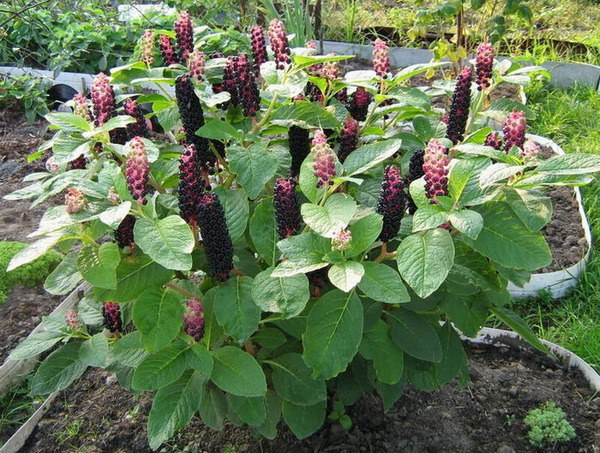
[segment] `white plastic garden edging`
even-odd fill
[[[589,364],[576,354],[554,343],[541,339],[540,340],[543,344],[562,361],[562,364],[569,370],[576,369],[582,372],[591,389],[596,392],[600,392],[600,374]],[[524,341],[518,334],[512,331],[483,327],[475,338],[463,338],[474,344],[498,345],[499,344],[511,347],[515,347],[514,342],[503,342],[503,339],[509,338]]]
[[[26,360],[14,360],[6,359],[0,368],[0,396],[4,395],[9,387],[20,380],[35,367],[36,357]],[[52,311],[52,315],[64,312],[80,301],[80,295],[85,293],[91,286],[86,283],[82,283],[73,291]],[[30,334],[27,338],[35,334],[44,330],[41,322]]]
[[[519,298],[528,297],[537,295],[539,291],[545,290],[549,292],[554,299],[559,298],[564,296],[568,293],[569,289],[576,285],[581,274],[586,268],[591,251],[592,236],[589,223],[586,216],[582,200],[580,188],[576,187],[574,189],[580,215],[585,238],[587,242],[587,251],[581,260],[575,264],[565,269],[553,272],[543,273],[533,273],[528,283],[521,288],[509,282],[508,289],[513,296]],[[553,141],[544,137],[533,135],[528,135],[528,137],[543,146],[550,147],[555,153],[561,155],[566,153]]]

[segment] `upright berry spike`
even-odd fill
[[[253,59],[253,66],[255,74],[257,78],[260,73],[260,65],[268,61],[266,42],[265,38],[264,29],[258,25],[254,25],[251,30],[251,43]]]
[[[351,230],[347,229],[342,229],[336,232],[335,232],[331,240],[331,246],[332,250],[342,252],[348,250],[352,247],[352,235]]]
[[[233,267],[233,247],[227,226],[224,211],[218,196],[214,193],[206,193],[200,197],[197,212],[197,224],[199,225],[208,265],[210,269],[210,274],[220,281],[225,281],[229,278],[229,274]]]
[[[342,130],[340,136],[340,146],[338,154],[338,158],[342,164],[345,160],[358,146],[358,142],[359,122],[351,117],[348,117],[344,122]]]
[[[349,110],[352,117],[358,121],[362,121],[366,120],[369,105],[371,101],[370,94],[362,87],[357,87],[355,92],[351,98]]]
[[[179,185],[178,193],[180,212],[181,217],[190,225],[196,223],[196,211],[199,199],[204,190],[204,183],[202,179],[202,169],[198,158],[197,151],[194,145],[189,145],[184,148],[180,158]]]
[[[465,67],[458,76],[456,86],[453,95],[449,116],[446,137],[456,144],[463,140],[470,109],[471,95],[471,89],[472,69],[469,67]]]
[[[374,41],[373,60],[373,68],[377,75],[382,78],[387,78],[390,72],[391,68],[388,45],[382,40],[378,38]]]
[[[133,248],[135,244],[134,239],[133,229],[135,224],[136,218],[132,215],[127,215],[121,222],[118,227],[114,234],[115,240],[120,248]]]
[[[155,39],[153,30],[146,30],[142,36],[140,46],[140,60],[145,62],[149,68],[154,64],[154,59]]]
[[[204,312],[203,307],[199,299],[195,298],[191,298],[186,303],[186,307],[183,319],[183,324],[184,332],[192,337],[197,343],[202,339],[204,332]]]
[[[300,207],[295,189],[296,183],[294,179],[290,178],[278,178],[275,183],[273,203],[275,210],[275,214],[279,239],[284,239],[296,234],[299,231],[301,219]]]
[[[431,139],[426,148],[424,154],[424,159],[423,170],[425,174],[425,188],[427,197],[435,203],[436,197],[448,195],[448,182],[449,160],[447,153],[447,148],[443,146],[440,140],[436,139]]]
[[[196,148],[200,162],[204,167],[213,165],[215,161],[214,155],[210,150],[208,146],[208,141],[204,138],[196,135],[196,131],[205,124],[203,112],[199,99],[195,93],[191,79],[188,74],[183,74],[176,79],[175,88],[176,97],[181,119],[186,137],[186,144],[193,144]]]
[[[490,80],[492,75],[492,71],[495,53],[491,44],[486,42],[479,45],[476,52],[476,81],[479,91],[483,91],[490,86]]]
[[[126,179],[129,190],[133,197],[138,203],[143,204],[147,203],[145,196],[149,191],[148,183],[149,177],[149,163],[145,145],[141,137],[135,137],[126,144],[125,148],[127,152],[126,171]]]
[[[69,214],[73,214],[77,213],[81,211],[85,208],[86,202],[83,192],[74,188],[70,188],[66,190],[65,198],[65,202],[66,210]]]
[[[526,120],[525,113],[521,111],[514,111],[509,113],[503,125],[504,147],[504,151],[508,153],[513,146],[520,148],[522,148],[525,142],[525,136],[527,124]]]
[[[147,138],[151,135],[150,134],[143,112],[139,106],[136,100],[129,98],[124,102],[124,110],[125,114],[132,116],[136,121],[135,123],[131,123],[126,126],[127,128],[128,138],[131,139],[136,136]]]
[[[423,168],[424,162],[424,150],[420,149],[415,151],[411,156],[409,164],[409,169],[406,180],[407,178],[406,189],[414,181],[424,176],[424,172]],[[417,207],[412,198],[409,191],[407,191],[407,203],[408,211],[411,215],[415,213],[417,209]]]
[[[73,113],[79,116],[89,122],[91,122],[92,118],[86,98],[83,94],[78,93],[74,95],[73,100],[74,102]]]
[[[524,144],[520,153],[521,157],[524,162],[530,162],[535,160],[539,158],[541,151],[540,146],[535,142],[533,140],[527,139]]]
[[[109,331],[113,333],[122,332],[123,327],[122,323],[121,312],[119,304],[114,302],[104,302],[103,305],[102,312],[104,320],[104,325]]]
[[[335,155],[332,149],[328,143],[326,134],[321,130],[317,130],[312,141],[313,167],[315,177],[318,179],[317,186],[319,189],[328,186],[333,185],[333,179],[336,175],[336,166]]]
[[[284,25],[279,19],[273,19],[268,29],[270,44],[274,54],[277,69],[283,70],[287,65],[291,64],[289,43]]]
[[[91,95],[96,126],[100,126],[106,123],[109,119],[113,117],[115,113],[115,95],[108,77],[103,73],[99,73],[92,82],[91,87]]]
[[[237,65],[239,57],[237,56],[228,56],[226,64],[224,71],[222,85],[223,91],[229,92],[230,96],[230,104],[234,106],[234,107],[239,105],[238,83],[237,76]]]
[[[205,54],[199,50],[195,50],[189,54],[188,61],[188,67],[190,71],[191,76],[198,81],[202,81],[204,72],[205,60]]]
[[[164,63],[167,66],[180,63],[179,58],[176,52],[171,38],[166,35],[160,35],[159,40],[159,46]]]
[[[256,83],[255,76],[251,69],[247,54],[243,54],[238,57],[236,67],[236,76],[238,84],[238,92],[239,100],[243,108],[245,117],[254,117],[260,108],[260,93]]]
[[[378,201],[377,212],[383,216],[383,227],[379,237],[382,242],[387,242],[395,238],[400,230],[401,222],[405,212],[406,206],[406,196],[404,191],[405,187],[404,181],[398,167],[394,165],[388,165],[385,169],[384,179],[382,183],[380,196]]]
[[[297,126],[291,126],[288,132],[288,140],[290,152],[292,159],[290,171],[290,176],[296,178],[299,174],[301,165],[308,155],[310,151],[311,145],[309,137],[309,130],[301,128]]]
[[[320,69],[321,76],[331,81],[336,80],[340,77],[340,69],[338,61],[328,61],[323,63]],[[328,57],[336,56],[334,52],[327,54]]]
[[[67,325],[70,329],[75,330],[82,330],[84,326],[78,313],[76,309],[70,307],[65,313],[64,317]]]
[[[499,132],[495,131],[493,131],[488,134],[483,145],[492,147],[497,150],[502,150],[503,148],[503,141],[502,137]]]
[[[182,11],[179,15],[174,24],[174,27],[182,63],[187,63],[189,55],[193,50],[193,26],[191,18],[187,11]]]

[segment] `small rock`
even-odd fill
[[[509,395],[514,396],[516,396],[519,392],[517,387],[515,386],[511,386],[508,391]]]
[[[397,412],[398,416],[403,418],[407,416],[407,411],[406,407],[401,407]]]
[[[107,376],[105,381],[107,386],[110,385],[114,384],[117,382],[117,378],[114,374],[110,374],[112,375]]]
[[[587,246],[587,239],[584,237],[580,238],[577,242],[577,244],[583,246]]]
[[[516,453],[516,451],[511,447],[507,445],[501,445],[496,451],[496,453]]]

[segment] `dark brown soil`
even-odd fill
[[[246,452],[535,452],[526,439],[527,429],[522,420],[528,411],[547,401],[555,401],[566,413],[577,434],[577,438],[569,444],[551,451],[570,452],[597,452],[600,447],[600,398],[592,399],[593,393],[579,374],[565,371],[559,364],[529,350],[523,352],[507,347],[470,347],[469,351],[471,383],[465,389],[454,383],[430,393],[409,389],[392,410],[385,414],[377,398],[368,395],[347,412],[354,423],[348,432],[329,420],[323,430],[302,441],[297,441],[288,430],[280,425],[280,434],[273,442],[257,440],[249,430],[228,424],[222,432],[211,431],[195,418],[190,426],[161,448],[161,451]],[[145,425],[151,402],[149,395],[134,397],[118,385],[113,377],[103,371],[91,371],[57,399],[22,451],[41,453],[71,451],[102,452],[148,452]],[[72,437],[66,436],[67,428],[73,431],[78,428]]]

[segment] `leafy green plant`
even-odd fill
[[[50,171],[28,175],[31,185],[5,197],[39,203],[66,190],[65,205],[49,208],[34,235],[40,238],[13,258],[8,269],[16,269],[56,246],[67,252],[64,259],[45,282],[48,292],[65,295],[83,279],[92,287],[76,311],[44,319],[45,331],[21,343],[10,355],[18,361],[55,348],[41,363],[31,383],[34,395],[65,389],[91,366],[112,370],[127,389],[156,392],[148,421],[149,447],[156,449],[198,413],[206,425],[220,430],[225,419],[249,425],[266,438],[275,438],[281,418],[299,439],[315,433],[328,417],[350,427],[344,408],[357,402],[364,392],[377,392],[387,410],[399,399],[407,383],[428,391],[455,379],[468,380],[467,359],[457,330],[473,337],[492,313],[541,350],[546,350],[520,317],[508,309],[508,281],[524,284],[532,272],[551,263],[551,253],[540,231],[551,217],[551,203],[543,191],[546,186],[587,183],[600,168],[600,156],[580,154],[541,159],[526,136],[525,106],[513,100],[490,101],[490,92],[505,83],[528,84],[532,76],[546,76],[544,69],[494,61],[489,52],[477,61],[475,85],[472,70],[462,72],[456,88],[441,80],[431,88],[411,88],[410,79],[444,63],[411,66],[392,75],[385,43],[377,41],[373,70],[349,72],[341,79],[337,64],[347,56],[317,56],[312,48],[289,49],[284,26],[275,20],[270,41],[275,61],[266,61],[264,31],[253,28],[252,48],[256,66],[247,54],[201,59],[186,57],[192,27],[180,20],[170,66],[156,66],[144,59],[97,76],[91,87],[91,106],[81,96],[74,100],[74,113],[52,113],[46,117],[57,132],[41,149],[53,151]],[[136,103],[149,103],[165,134],[152,134]],[[447,127],[431,99],[447,95],[452,98]],[[504,122],[503,134],[493,133],[490,124]],[[115,100],[133,96],[123,112]],[[150,83],[161,92],[141,94]]]
[[[276,2],[272,0],[260,0],[269,21],[273,19],[278,19],[284,22],[289,33],[294,35],[291,41],[291,45],[295,47],[300,47],[305,45],[305,43],[316,38],[314,27],[314,19],[311,14],[311,11],[309,6],[311,2],[307,0],[286,0],[280,2],[281,12],[277,9]]]
[[[32,124],[38,116],[42,117],[49,112],[47,104],[47,90],[52,86],[52,82],[48,79],[27,75],[13,76],[0,74],[0,106],[3,108],[10,108],[23,109],[27,119]]]
[[[565,412],[554,403],[550,401],[543,404],[538,408],[530,410],[524,420],[524,422],[529,428],[528,436],[530,444],[539,448],[546,448],[553,447],[561,443],[566,443],[572,440],[576,437],[576,431],[566,418]]]

